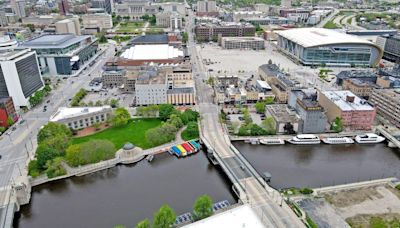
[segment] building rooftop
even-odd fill
[[[271,87],[266,81],[258,80],[255,82],[262,88],[267,90],[271,90]]]
[[[263,228],[265,227],[258,217],[254,210],[247,204],[245,204],[226,211],[221,213],[219,213],[207,218],[188,225],[184,226],[184,228],[201,228],[218,227],[241,228]]]
[[[343,91],[321,91],[319,92],[323,94],[337,106],[343,111],[372,111],[375,109],[363,99],[360,98],[350,91],[346,90],[341,90]],[[354,101],[350,102],[351,101],[347,101],[348,98],[354,98]]]
[[[122,53],[121,57],[128,59],[135,60],[160,60],[177,58],[182,57],[184,56],[183,51],[179,50],[179,49],[174,47],[167,44],[160,44],[156,45],[136,45],[126,50]]]
[[[69,47],[69,46],[83,41],[89,38],[91,38],[91,36],[87,35],[75,36],[77,35],[69,34],[62,34],[60,35],[52,34],[50,35],[43,35],[25,42],[20,45],[21,48],[29,48],[36,49],[40,48],[53,49],[55,48],[60,49]]]
[[[135,83],[144,85],[149,84],[165,84],[166,82],[166,75],[162,72],[160,72],[156,70],[150,70],[146,71],[141,71],[138,76],[137,78],[137,82]]]
[[[350,35],[336,31],[331,29],[317,28],[296,28],[293,29],[278,31],[276,33],[283,37],[292,41],[306,48],[311,47],[326,45],[341,43],[352,44],[367,44],[376,46],[372,42]]]
[[[266,41],[262,38],[258,37],[223,37],[220,39],[227,41],[238,41],[236,42],[243,41]]]
[[[292,123],[297,122],[301,119],[299,117],[294,111],[290,111],[287,106],[286,104],[276,104],[272,105],[267,105],[266,107],[268,111],[268,112],[276,121],[281,122],[288,122]]]
[[[175,88],[168,90],[167,89],[167,94],[179,94],[190,93],[194,93],[194,88],[192,87],[185,87],[181,88]]]
[[[356,78],[377,77],[377,76],[373,71],[359,70],[344,70],[346,71],[341,71],[337,76],[337,78],[343,79],[350,78]]]
[[[391,97],[392,100],[396,100],[396,102],[400,102],[400,89],[376,89],[378,90],[373,90],[378,92],[381,93],[382,93],[389,97]]]
[[[107,105],[106,106],[98,107],[75,107],[71,108],[67,107],[60,107],[55,113],[50,116],[50,121],[54,122],[70,118],[77,117],[83,115],[87,115],[87,114],[99,112],[107,109],[111,109],[111,107]]]
[[[368,81],[361,80],[356,78],[351,78],[349,79],[345,79],[347,80],[353,84],[354,85],[361,87],[361,86],[364,87],[378,87],[375,83]]]
[[[276,64],[264,64],[260,66],[259,65],[259,70],[264,72],[266,74],[270,76],[276,76],[280,73],[281,73],[280,69],[279,68]]]

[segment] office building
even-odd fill
[[[382,49],[384,51],[383,58],[390,61],[396,62],[400,61],[400,36],[398,35],[394,35],[396,36],[381,36],[377,38],[376,42]]]
[[[179,13],[182,16],[186,15],[186,10],[185,3],[183,2],[163,2],[158,4],[163,10],[163,12]]]
[[[266,108],[266,115],[271,117],[273,118],[276,125],[275,128],[277,133],[288,133],[292,134],[294,133],[301,132],[301,129],[302,121],[295,111],[289,110],[286,104],[275,104],[271,105],[267,105]],[[290,129],[294,132],[288,132],[288,129]]]
[[[369,81],[367,82],[375,83],[377,80],[377,75],[375,72],[367,70],[344,70],[346,71],[341,71],[336,77],[336,83],[338,86],[342,86],[345,80],[350,79],[357,79],[365,82]]]
[[[60,107],[55,113],[51,115],[50,120],[51,122],[55,122],[60,123],[65,125],[73,130],[77,130],[92,126],[94,124],[100,123],[104,123],[111,117],[112,111],[111,106],[103,106],[101,107],[75,107],[71,108],[67,107]]]
[[[104,13],[97,13],[95,14],[86,14],[81,16],[82,22],[82,26],[85,28],[98,28],[99,30],[106,29],[111,29],[113,26],[112,20],[112,16],[108,14]]]
[[[275,76],[269,77],[267,77],[267,82],[271,87],[272,92],[275,96],[275,98],[276,102],[281,103],[287,103],[288,99],[288,92],[294,89],[298,89],[302,86],[301,85],[300,83],[291,79],[286,75],[282,73],[280,73]]]
[[[70,10],[70,6],[68,0],[59,0],[58,5],[59,11],[61,15],[65,15],[69,14]]]
[[[15,109],[13,101],[11,97],[2,97],[4,98],[0,98],[0,127],[8,127],[8,120],[9,118],[15,122],[18,120],[18,116]]]
[[[142,0],[134,1],[125,0],[121,2],[123,3],[116,4],[115,7],[116,14],[122,16],[122,17],[127,16],[128,16],[134,20],[138,21],[142,20],[142,16],[146,15],[155,14],[159,12],[159,6],[157,5],[151,5],[149,1]]]
[[[195,105],[195,87],[192,73],[189,68],[181,68],[177,67],[175,68],[165,68],[165,72],[167,79],[167,84],[168,88],[167,93],[167,103],[175,105]]]
[[[209,1],[205,0],[207,1],[197,1],[197,9],[196,14],[199,16],[206,16],[204,15],[214,16],[218,15],[216,4],[216,1]]]
[[[394,125],[397,127],[400,127],[400,91],[397,89],[374,89],[371,96],[370,100],[372,104],[374,104],[377,109],[377,113],[389,121]]]
[[[20,50],[0,53],[0,97],[12,97],[15,107],[29,107],[29,103],[28,99],[38,90],[44,88],[44,83],[39,69],[37,57],[35,52],[28,49],[24,50]]]
[[[100,8],[106,10],[104,11],[111,15],[113,13],[114,9],[114,1],[112,0],[91,0],[90,3],[92,8]]]
[[[32,24],[36,26],[47,26],[52,24],[56,22],[57,18],[55,16],[51,15],[42,15],[38,16],[31,16],[23,18],[22,19],[22,23],[25,24]]]
[[[196,40],[200,42],[205,41],[218,41],[218,37],[237,37],[254,36],[256,30],[255,26],[251,25],[252,24],[232,23],[221,22],[216,24],[204,24],[196,25],[195,30]]]
[[[296,29],[291,29],[283,31],[277,31],[278,37],[278,46],[280,50],[289,56],[294,60],[304,65],[317,65],[340,66],[374,66],[378,64],[383,55],[382,49],[377,45],[373,43],[355,36],[345,34],[330,29],[316,28],[300,28]]]
[[[400,78],[398,78],[390,76],[380,76],[377,78],[376,85],[377,85],[382,88],[400,88]]]
[[[167,103],[167,82],[165,74],[161,73],[154,71],[156,72],[149,72],[146,74],[141,74],[138,78],[136,84],[136,105],[140,106],[145,105],[154,105],[163,104]]]
[[[183,24],[182,23],[182,17],[180,14],[171,12],[161,12],[156,14],[156,25],[165,28],[169,28],[170,31],[173,31],[182,29]]]
[[[261,65],[258,69],[258,73],[261,79],[262,78],[263,80],[267,80],[268,77],[274,77],[278,76],[278,75],[283,73],[275,63],[274,65],[271,61],[271,63]]]
[[[369,104],[363,99],[360,98],[350,91],[346,90],[340,91],[318,91],[318,100],[321,106],[325,109],[329,122],[333,122],[337,117],[342,118],[343,126],[352,130],[371,130],[372,126],[376,113],[376,109]]]
[[[359,79],[345,79],[342,86],[343,90],[349,90],[355,94],[356,95],[362,98],[367,99],[369,98],[374,88],[378,88],[377,84],[374,83],[369,81],[363,81]]]
[[[25,42],[20,45],[19,48],[30,48],[36,52],[39,60],[39,65],[42,73],[48,73],[53,76],[60,75],[71,75],[73,70],[79,70],[81,66],[97,53],[98,44],[97,43],[97,39],[91,36],[81,35],[83,36],[77,36],[69,34],[62,35],[44,35]]]
[[[81,35],[81,33],[79,19],[78,17],[74,17],[74,18],[65,19],[57,22],[55,23],[56,31],[57,34],[68,34]]]
[[[13,8],[14,11],[16,15],[20,18],[26,17],[25,7],[26,5],[25,0],[13,0],[10,2],[14,3]]]
[[[316,91],[304,90],[293,90],[289,92],[288,101],[288,106],[295,109],[297,113],[300,117],[302,121],[301,128],[301,133],[324,133],[328,125],[328,121],[323,108],[317,101],[317,95]]]
[[[222,37],[220,43],[222,48],[227,49],[243,49],[258,50],[265,49],[265,43],[264,39],[257,37]]]

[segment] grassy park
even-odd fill
[[[97,133],[87,136],[72,139],[72,144],[78,144],[92,140],[97,139],[102,139],[111,141],[117,149],[123,148],[122,147],[126,142],[130,142],[137,146],[142,147],[140,148],[146,149],[152,147],[150,143],[146,140],[145,133],[148,129],[157,127],[161,125],[161,120],[157,119],[136,119],[130,121],[127,125],[119,127],[112,127]]]

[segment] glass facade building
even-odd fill
[[[293,32],[287,33],[289,31],[278,32],[278,46],[280,50],[294,59],[304,65],[353,66],[373,66],[377,64],[383,55],[381,48],[374,44],[354,37],[346,34],[337,35],[338,32],[332,32],[324,33],[325,30],[320,31],[314,28],[310,31],[308,28],[304,33],[300,31],[297,35]],[[293,29],[295,30],[304,30],[305,29]],[[311,34],[307,37],[307,32]],[[346,38],[350,38],[347,41]]]

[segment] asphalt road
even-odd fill
[[[50,96],[46,98],[42,104],[32,109],[26,113],[20,113],[21,117],[18,123],[15,124],[16,130],[12,131],[10,135],[4,134],[0,142],[0,154],[2,157],[0,161],[0,188],[8,186],[14,182],[16,177],[27,172],[27,162],[28,156],[33,157],[37,142],[36,137],[38,130],[49,121],[49,118],[59,107],[68,105],[68,99],[72,98],[77,91],[85,85],[89,83],[93,76],[88,76],[98,74],[102,71],[102,67],[107,59],[114,56],[114,46],[112,45],[103,47],[107,50],[96,60],[96,64],[86,70],[81,72],[77,77],[71,77],[61,82],[57,88],[51,92]],[[6,199],[0,196],[0,201],[4,204]],[[46,104],[47,108],[47,112],[43,112],[43,108]],[[20,124],[21,120],[25,120],[24,124]],[[46,102],[50,99],[49,103]]]

